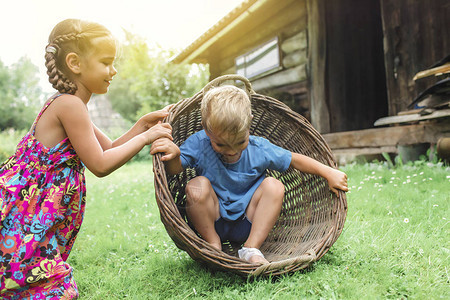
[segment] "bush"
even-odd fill
[[[207,82],[209,74],[205,65],[172,64],[169,59],[176,53],[175,50],[167,50],[157,47],[149,47],[147,43],[143,38],[127,33],[127,40],[124,44],[116,64],[118,73],[114,78],[114,81],[109,90],[108,96],[114,109],[129,121],[134,122],[146,113],[163,108],[167,105],[192,96],[202,89]]]
[[[0,112],[0,130],[5,130],[9,128],[21,129],[25,129],[29,128],[44,99],[43,91],[39,86],[38,67],[32,64],[28,58],[23,58],[10,66],[5,66],[0,60],[0,97],[1,101]]]
[[[27,130],[18,130],[11,129],[0,132],[0,162],[4,162],[7,159],[14,153],[17,146],[22,137],[26,134]]]

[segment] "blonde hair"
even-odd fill
[[[45,59],[45,64],[47,68],[47,73],[49,77],[49,81],[55,89],[62,93],[74,94],[77,89],[76,84],[72,82],[67,74],[68,70],[65,59],[68,53],[73,52],[81,56],[89,54],[93,47],[92,40],[98,38],[105,38],[111,47],[117,47],[116,39],[112,35],[110,31],[102,25],[92,22],[75,19],[67,19],[57,24],[49,35],[48,44],[46,48]]]
[[[249,97],[246,92],[241,89],[231,85],[224,85],[209,90],[203,97],[201,105],[202,124],[205,130],[219,134],[226,132],[235,135],[239,135],[244,133],[250,129],[252,117],[251,110],[251,103]]]

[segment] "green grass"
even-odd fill
[[[248,280],[227,272],[213,271],[194,261],[184,252],[178,249],[167,234],[159,218],[159,211],[155,201],[151,163],[143,161],[128,164],[106,178],[96,178],[87,171],[87,208],[83,225],[68,262],[75,268],[74,274],[82,299],[325,299],[450,299],[449,272],[449,194],[450,168],[441,165],[418,162],[391,169],[385,164],[349,165],[342,169],[349,175],[348,214],[343,233],[328,253],[308,270],[275,278]]]

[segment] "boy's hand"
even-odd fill
[[[329,186],[333,193],[335,193],[338,197],[339,193],[338,189],[339,190],[346,192],[348,191],[347,176],[345,173],[336,169],[331,168],[331,169],[327,175],[326,178],[328,182]]]
[[[164,154],[161,158],[162,161],[169,161],[175,158],[180,156],[180,151],[177,145],[173,143],[171,139],[165,138],[160,138],[156,140],[155,140],[151,146],[150,152],[151,156],[157,153],[162,153]]]

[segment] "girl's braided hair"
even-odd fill
[[[48,41],[49,43],[46,48],[45,59],[45,64],[47,68],[47,73],[49,77],[49,81],[55,89],[62,93],[74,94],[77,90],[77,85],[65,74],[69,74],[65,59],[68,53],[73,52],[81,56],[91,51],[93,39],[103,37],[109,39],[114,45],[117,43],[109,30],[103,26],[97,23],[75,19],[67,19],[57,24],[50,34]]]

